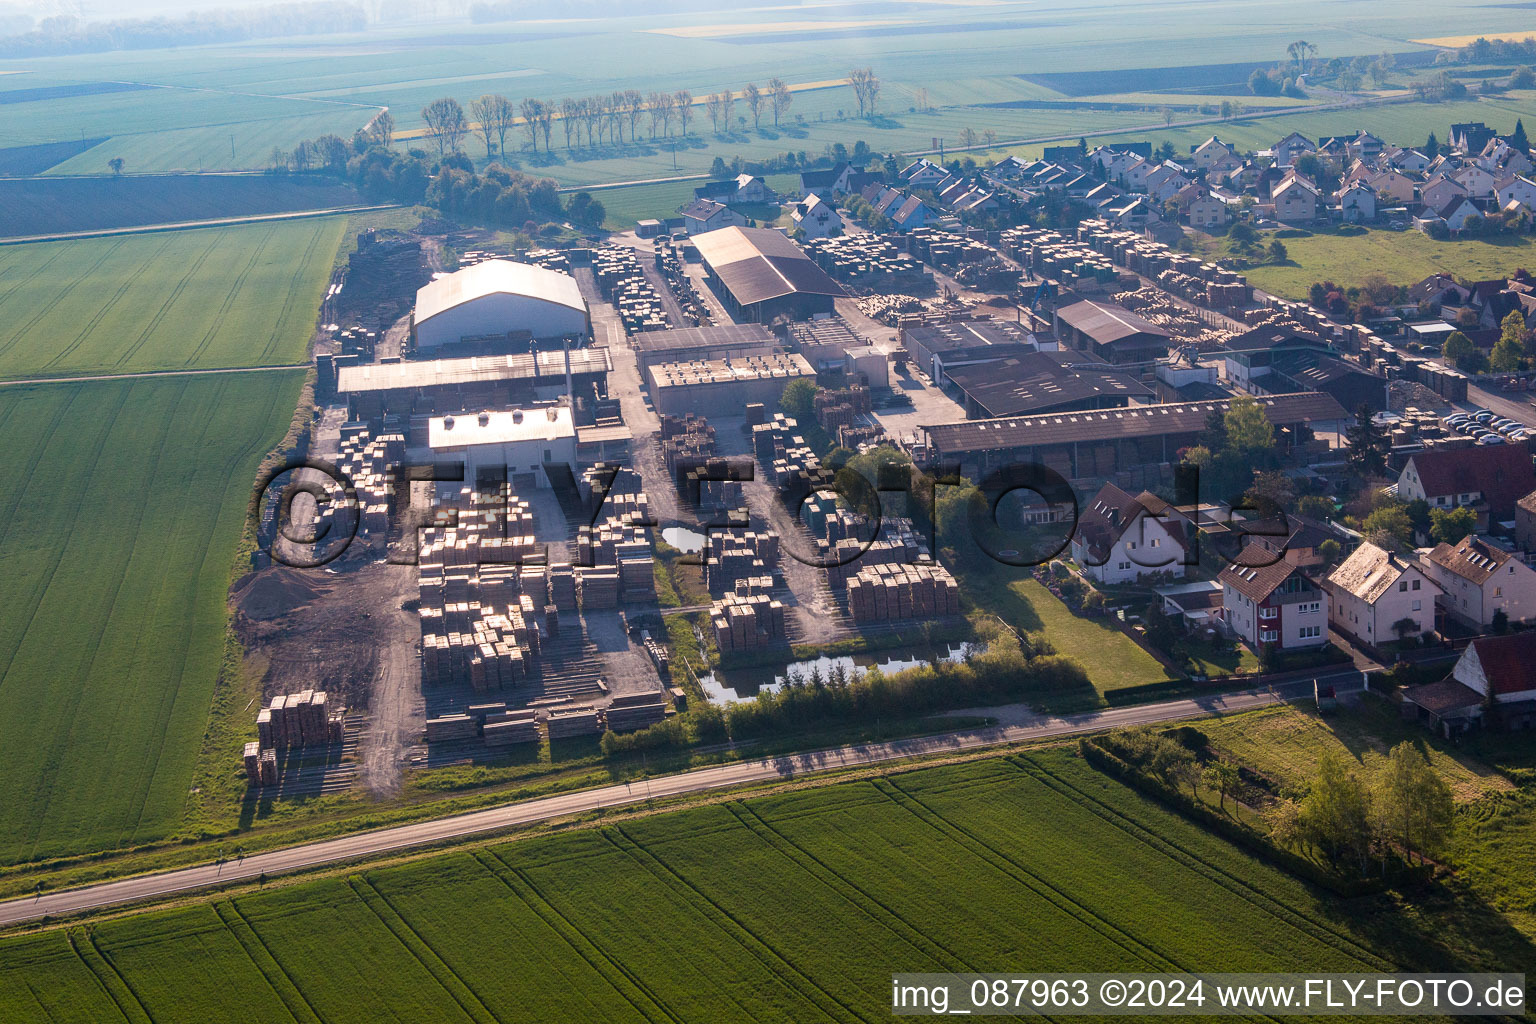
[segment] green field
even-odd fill
[[[329,270],[349,220],[343,216],[0,247],[0,304],[7,312],[6,325],[0,328],[0,379],[290,364],[303,361]]]
[[[1283,239],[1288,258],[1286,264],[1257,266],[1245,271],[1253,286],[1295,300],[1306,300],[1312,283],[1329,279],[1342,286],[1358,284],[1367,274],[1382,274],[1395,284],[1409,285],[1439,272],[1477,280],[1507,277],[1520,267],[1536,266],[1536,241],[1529,236],[1437,241],[1418,231],[1369,230],[1363,235],[1314,234]]]
[[[329,177],[289,175],[131,175],[118,178],[42,177],[0,179],[0,238],[96,231],[108,229],[362,205],[363,201],[354,188]]]
[[[1215,838],[1058,751],[917,771],[717,805],[429,859],[415,863],[0,943],[0,1017],[8,1021],[297,1019],[328,1021],[875,1021],[887,1019],[893,971],[1260,970],[1358,971],[1472,964],[1485,957],[1508,969],[1532,948],[1502,920],[1472,905],[1456,908],[1457,920],[1432,926],[1381,900],[1336,901]],[[1477,953],[1464,953],[1461,919],[1477,924]]]
[[[225,592],[257,462],[290,423],[303,373],[282,371],[0,388],[0,609],[0,850],[2,863],[118,846],[165,836],[179,826],[224,652]]]
[[[419,131],[421,106],[446,94],[466,104],[483,92],[550,99],[625,91],[690,90],[695,97],[777,76],[797,89],[785,124],[714,136],[700,107],[689,145],[676,155],[677,172],[701,173],[716,155],[758,156],[793,149],[818,154],[827,143],[862,138],[881,151],[926,149],[937,137],[953,147],[966,127],[1010,141],[1159,124],[1161,106],[1217,105],[1227,95],[1243,100],[1245,71],[1190,87],[1166,68],[1283,61],[1297,25],[1327,25],[1314,36],[1322,58],[1425,51],[1413,38],[1523,29],[1521,13],[1463,0],[1428,8],[1399,1],[1345,7],[1314,0],[1278,8],[1269,0],[1174,7],[1145,0],[1041,9],[1019,4],[908,4],[794,8],[791,14],[737,9],[567,21],[385,25],[351,36],[1,61],[0,90],[109,82],[144,83],[152,88],[0,106],[0,148],[107,136],[104,142],[51,168],[50,173],[104,173],[108,157],[123,156],[131,171],[186,170],[265,166],[270,149],[328,131],[346,136],[387,105],[404,134]],[[670,176],[675,159],[667,146],[642,143],[597,154],[564,152],[562,132],[556,127],[556,159],[531,161],[568,185]],[[1313,116],[1337,132],[1362,120],[1383,136],[1469,118],[1452,103],[1429,112],[1375,107],[1299,118],[1295,127],[1315,135]],[[855,65],[870,65],[882,79],[879,119],[857,122],[851,90],[836,83]],[[1033,78],[1085,70],[1122,72],[1109,87],[1060,91]],[[1065,110],[1004,106],[1029,101],[1068,101]],[[1254,121],[1266,143],[1285,132]],[[855,32],[836,27],[852,19],[869,22]],[[1249,97],[1252,108],[1288,102]],[[465,149],[479,158],[484,150],[471,139]],[[1144,110],[1107,109],[1128,102]]]

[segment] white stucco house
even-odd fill
[[[1180,578],[1185,575],[1187,546],[1184,521],[1166,514],[1166,504],[1149,493],[1138,498],[1111,484],[1106,484],[1088,504],[1081,514],[1070,547],[1072,558],[1088,577],[1102,584],[1111,585],[1134,582],[1160,574]]]
[[[1374,645],[1432,632],[1435,624],[1435,596],[1440,589],[1414,561],[1403,558],[1367,541],[1359,546],[1327,579],[1325,587],[1329,598],[1329,622],[1332,627],[1364,643]],[[1412,626],[1399,632],[1398,623],[1412,622]]]
[[[1455,545],[1442,543],[1424,554],[1423,561],[1427,572],[1442,590],[1441,602],[1447,614],[1476,629],[1490,628],[1497,612],[1503,611],[1511,624],[1536,622],[1536,573],[1517,556],[1493,545],[1474,535],[1470,535]]]
[[[1228,628],[1257,652],[1267,647],[1284,651],[1322,647],[1328,643],[1328,613],[1326,595],[1299,567],[1257,544],[1250,544],[1217,577],[1223,588],[1223,605]]]

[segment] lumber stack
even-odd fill
[[[637,495],[620,495],[618,504],[624,511],[594,526],[580,528],[576,542],[582,608],[613,608],[619,603],[655,600],[654,564],[651,533],[649,527],[649,507],[642,492]]]
[[[604,725],[607,730],[615,732],[632,731],[644,728],[664,720],[671,703],[661,691],[646,693],[623,695],[614,698],[604,713]]]
[[[738,580],[749,577],[771,576],[778,563],[780,548],[780,536],[770,529],[737,531],[712,531],[708,538],[708,554],[703,567],[704,580],[707,588],[714,593],[734,588]]]
[[[585,735],[593,735],[601,731],[602,725],[598,711],[590,705],[573,705],[549,711],[546,720],[546,727],[549,738],[553,740]]]
[[[959,590],[955,580],[942,566],[886,564],[864,567],[848,581],[847,594],[849,613],[856,623],[883,622],[915,618],[924,620],[959,614]]]
[[[739,594],[734,591],[712,604],[710,616],[711,627],[717,649],[722,653],[741,652],[759,650],[782,642],[785,636],[785,620],[783,604],[767,593]]]

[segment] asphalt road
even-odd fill
[[[923,755],[956,752],[985,746],[1043,740],[1115,727],[1192,718],[1259,707],[1312,694],[1310,680],[1256,690],[1059,717],[1034,715],[1021,706],[963,711],[959,714],[986,714],[1002,724],[994,727],[950,732],[883,743],[852,746],[710,767],[629,784],[619,784],[531,800],[253,855],[239,860],[169,871],[0,903],[0,928],[48,915],[62,915],[124,902],[148,900],[229,883],[315,868],[604,808],[884,762]],[[1323,677],[1345,689],[1358,688],[1359,674],[1350,670]]]

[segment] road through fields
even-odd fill
[[[1269,688],[1064,716],[1036,715],[1021,707],[989,709],[985,712],[1003,724],[881,743],[865,744],[716,766],[665,776],[536,799],[248,856],[238,861],[202,865],[0,903],[0,927],[48,916],[69,914],[119,903],[145,900],[354,860],[616,806],[887,762],[906,758],[963,751],[988,746],[1038,741],[1112,728],[1246,710],[1312,695],[1309,680]],[[1344,690],[1359,682],[1359,673],[1348,671],[1321,677]]]

